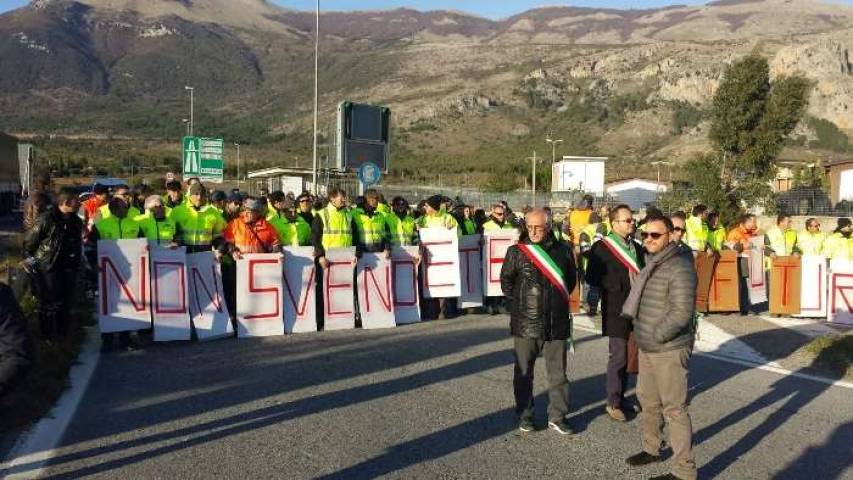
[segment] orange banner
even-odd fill
[[[714,271],[717,261],[717,255],[709,256],[701,252],[695,259],[695,266],[698,279],[696,297],[696,309],[700,312],[709,312],[709,297]]]
[[[732,312],[739,311],[739,291],[738,270],[737,266],[738,260],[738,254],[730,250],[725,250],[720,253],[720,257],[716,265],[710,284],[709,302],[711,312]]]
[[[799,257],[787,256],[773,259],[770,275],[770,314],[790,315],[799,314],[801,309],[801,261]]]

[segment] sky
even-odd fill
[[[322,10],[387,9],[402,7],[411,7],[421,10],[459,10],[494,19],[505,18],[539,6],[581,6],[605,8],[636,9],[660,7],[675,4],[686,4],[690,5],[705,4],[704,0],[558,0],[321,0]],[[315,0],[271,0],[285,7],[303,10],[314,10]],[[0,0],[0,13],[27,4],[28,0]],[[853,5],[853,0],[835,0],[830,3],[839,3]]]

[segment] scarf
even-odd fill
[[[632,283],[632,289],[622,308],[622,315],[626,316],[634,320],[637,316],[641,298],[647,282],[658,266],[670,259],[680,254],[683,251],[677,243],[671,243],[656,255],[648,255],[645,267],[641,270]]]

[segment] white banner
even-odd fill
[[[237,317],[238,337],[256,337],[284,335],[283,313],[283,268],[282,263],[283,257],[279,254],[249,254],[237,261]]]
[[[317,331],[316,305],[316,269],[313,254],[313,247],[285,247],[284,252],[284,327],[286,333],[301,333]]]
[[[829,305],[827,318],[829,322],[849,325],[853,325],[853,262],[844,260],[832,260],[830,266],[829,289]]]
[[[827,318],[827,262],[826,257],[809,255],[801,257],[801,308],[798,317],[819,318]]]
[[[353,277],[355,260],[355,247],[348,248],[336,248],[326,250],[326,258],[328,262],[328,267],[324,272],[323,282],[324,304],[324,330],[339,330],[355,328],[355,314]]]
[[[764,249],[764,236],[751,238],[748,254],[749,274],[747,281],[750,303],[754,305],[768,302],[767,290]]]
[[[427,228],[419,230],[422,251],[423,271],[423,290],[424,298],[430,299],[435,298],[458,297],[461,295],[461,284],[459,262],[458,239],[456,231],[443,228]]]
[[[460,272],[461,280],[461,296],[459,300],[459,308],[470,308],[483,306],[483,277],[482,268],[483,268],[481,251],[482,235],[464,235],[459,241]]]
[[[359,309],[363,329],[372,329],[396,327],[393,301],[392,262],[386,258],[384,253],[364,253],[357,263],[357,282]]]
[[[419,295],[419,283],[417,277],[420,249],[415,246],[392,247],[392,272],[393,294],[395,321],[397,325],[416,323],[420,321]]]
[[[127,240],[102,240],[98,242],[99,302],[99,328],[101,333],[133,331],[151,328],[151,313],[148,293],[150,286],[148,245],[146,239],[129,239]]]
[[[202,341],[226,337],[233,335],[233,326],[231,322],[224,294],[220,264],[215,260],[213,252],[204,252],[186,255],[186,260],[188,275],[189,308],[192,322],[197,338]]]
[[[155,246],[150,246],[150,268],[152,285],[151,306],[154,333],[153,337],[155,341],[175,341],[191,339],[191,326],[188,306],[186,256],[184,247],[172,249]]]
[[[483,272],[485,290],[486,296],[492,297],[497,296],[503,296],[500,284],[500,273],[508,248],[518,242],[519,234],[517,230],[506,230],[504,231],[493,231],[484,233]]]

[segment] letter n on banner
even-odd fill
[[[825,256],[814,256],[808,255],[801,257],[801,289],[800,310],[799,317],[816,318],[827,318],[827,261]]]
[[[484,264],[483,270],[484,276],[484,284],[486,296],[492,297],[497,296],[503,296],[500,283],[500,274],[506,253],[509,247],[517,243],[519,236],[518,232],[514,230],[501,231],[487,232],[484,237],[484,244],[485,246],[483,258]]]
[[[750,303],[753,305],[768,302],[767,291],[767,286],[764,263],[764,237],[751,238],[748,256],[749,271],[748,284]]]
[[[801,261],[800,257],[789,256],[773,258],[770,276],[770,313],[775,314],[792,315],[800,313],[800,304],[801,294],[800,290],[801,274]]]
[[[830,274],[830,297],[828,313],[828,321],[830,322],[849,325],[853,325],[853,262],[841,260],[833,260],[831,263]]]
[[[191,339],[191,327],[188,304],[186,264],[186,255],[184,247],[170,249],[157,246],[153,246],[150,251],[152,288],[151,304],[155,341],[174,341]]]
[[[187,255],[189,304],[192,323],[198,339],[202,341],[226,337],[233,335],[233,328],[225,298],[221,272],[219,264],[215,259],[213,252],[203,252]]]
[[[285,257],[284,266],[284,318],[285,332],[291,333],[317,332],[316,303],[316,268],[313,255],[313,247],[285,247],[284,252]]]
[[[355,329],[353,276],[354,270],[353,265],[355,258],[355,248],[348,248],[335,248],[326,250],[326,257],[329,267],[324,273],[323,281],[324,291],[324,330],[332,330]]]
[[[149,302],[149,265],[148,244],[146,239],[114,240],[102,240],[98,242],[99,312],[99,330],[104,333],[141,330],[151,328],[151,312]]]
[[[237,261],[237,315],[238,337],[256,337],[284,335],[282,286],[283,280],[282,257],[278,254],[250,254]]]
[[[739,284],[737,264],[738,264],[738,254],[730,250],[724,250],[720,252],[720,257],[716,265],[710,286],[709,299],[710,312],[733,312],[739,310]]]
[[[467,235],[460,238],[459,243],[460,268],[461,282],[461,294],[459,308],[468,308],[479,307],[483,305],[483,277],[482,270],[481,249],[482,235]]]
[[[421,243],[423,264],[423,284],[424,298],[436,298],[457,297],[461,296],[461,284],[459,264],[458,238],[455,230],[440,228],[426,228],[419,231]]]
[[[391,260],[385,258],[385,253],[364,253],[358,262],[357,271],[357,280],[359,306],[362,322],[362,328],[369,329],[396,327],[393,303],[392,264]]]
[[[419,247],[407,246],[403,247],[392,247],[392,268],[393,296],[395,320],[397,325],[416,323],[420,321],[419,295],[419,287],[417,271],[417,260],[419,253]]]

